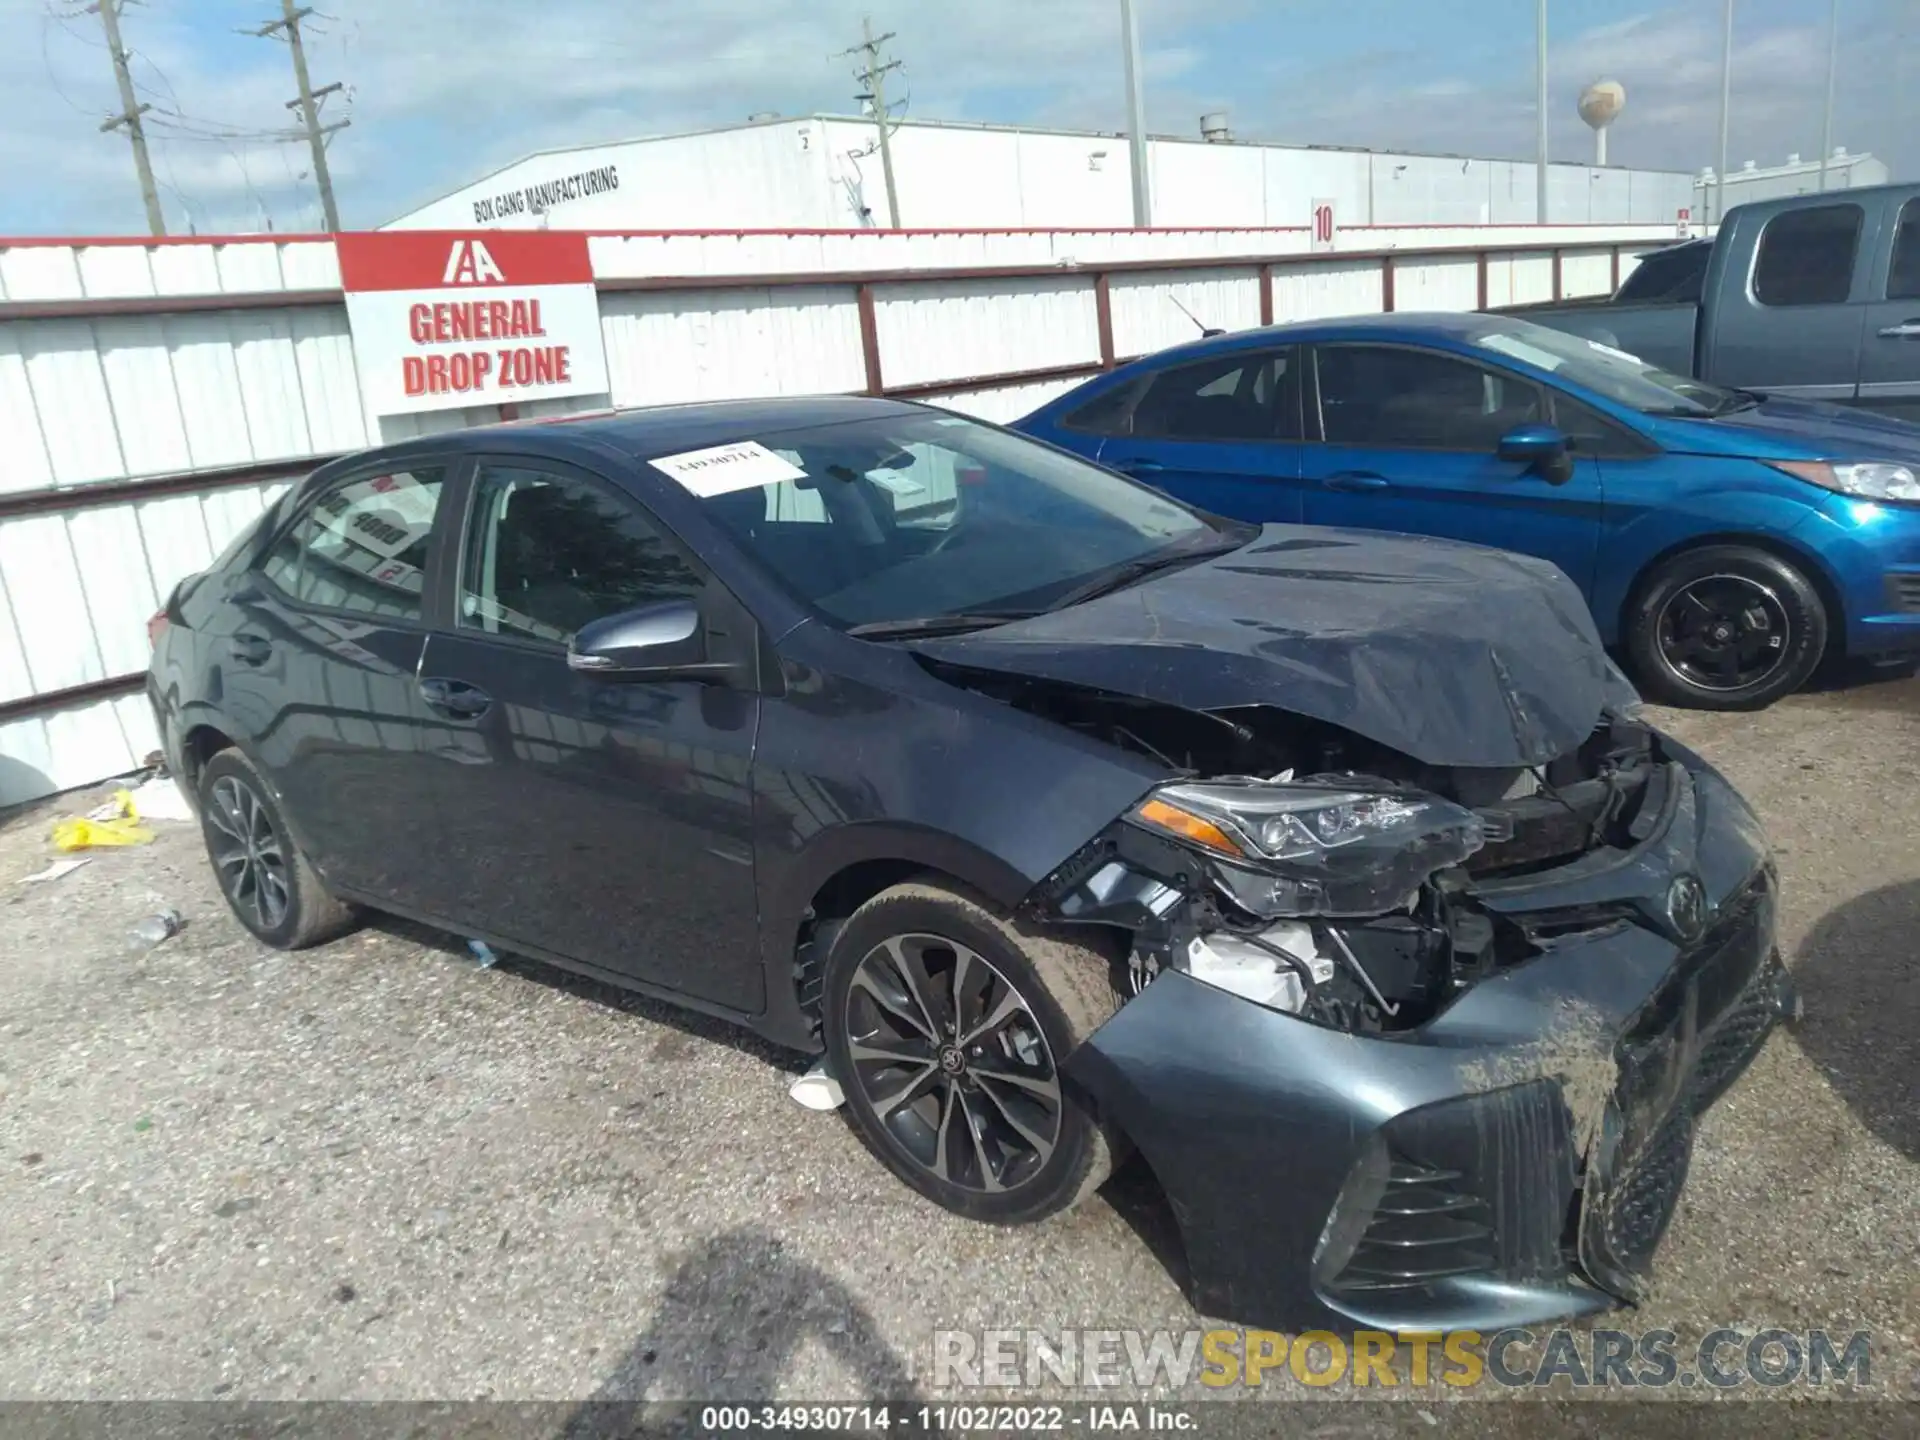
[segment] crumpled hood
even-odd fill
[[[1567,753],[1586,739],[1623,683],[1606,655],[1579,590],[1555,566],[1529,557],[1428,538],[1270,524],[1242,548],[1065,610],[965,635],[910,641],[915,652],[951,664],[1053,680],[1200,710],[1265,704],[1338,725],[1430,765],[1490,768],[1538,765]]]

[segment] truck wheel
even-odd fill
[[[1742,545],[1711,545],[1681,553],[1664,562],[1643,580],[1629,609],[1625,648],[1641,690],[1650,699],[1675,706],[1712,710],[1758,710],[1799,689],[1818,665],[1827,646],[1830,621],[1818,592],[1798,567],[1769,551]]]
[[[1109,956],[1009,918],[966,891],[928,882],[894,885],[859,908],[837,937],[827,965],[823,1019],[830,1066],[845,1092],[847,1120],[871,1152],[901,1180],[947,1210],[971,1219],[1000,1223],[1030,1223],[1071,1207],[1098,1188],[1112,1169],[1113,1149],[1098,1119],[1063,1081],[1060,1070],[1070,1053],[1120,1008]]]

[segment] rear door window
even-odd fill
[[[260,571],[288,598],[305,605],[418,623],[423,619],[424,580],[433,529],[446,471],[433,467],[356,477],[329,488],[310,503],[281,535],[262,562]]]
[[[1135,437],[1207,441],[1298,439],[1289,381],[1295,352],[1290,350],[1237,352],[1155,373],[1132,411],[1131,435]]]
[[[1753,293],[1761,305],[1776,307],[1843,304],[1849,297],[1865,213],[1859,205],[1848,203],[1786,211],[1769,220],[1763,230],[1754,269]]]

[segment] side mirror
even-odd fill
[[[1560,485],[1571,479],[1575,470],[1568,437],[1554,425],[1533,423],[1516,427],[1501,438],[1496,452],[1502,461],[1522,465],[1551,484]]]
[[[575,635],[566,657],[571,671],[609,679],[686,679],[720,681],[730,678],[738,668],[733,662],[712,660],[699,605],[693,600],[672,600],[649,605],[590,622]]]

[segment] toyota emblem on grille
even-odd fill
[[[1677,935],[1686,940],[1694,939],[1704,931],[1709,919],[1710,907],[1705,891],[1699,880],[1691,875],[1683,875],[1675,880],[1670,887],[1666,899],[1667,915]]]

